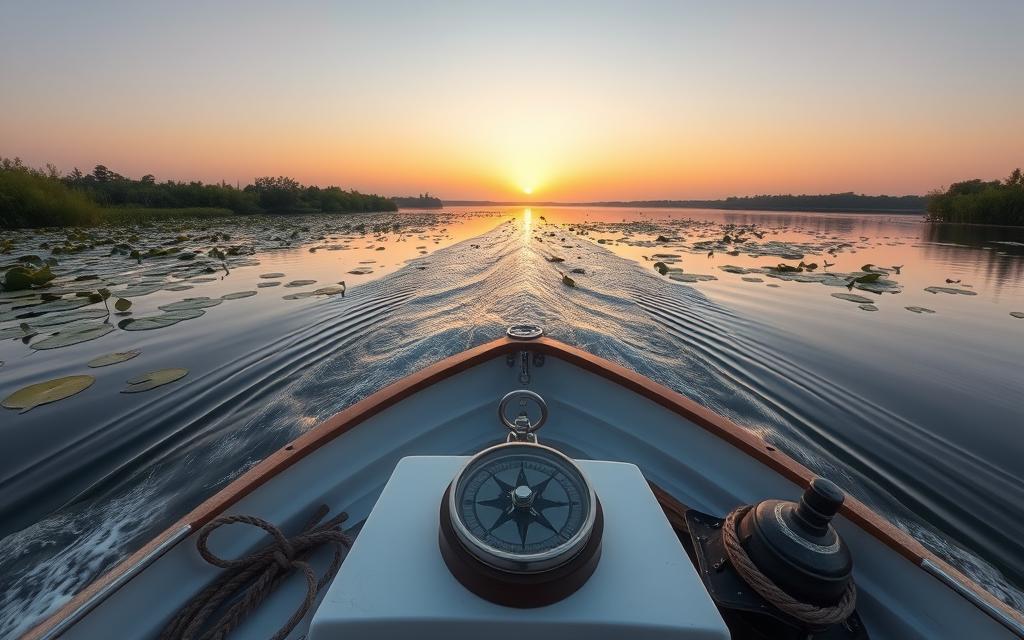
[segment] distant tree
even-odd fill
[[[247,191],[251,190],[258,195],[260,206],[269,211],[280,212],[285,212],[294,210],[299,202],[301,185],[294,179],[284,176],[272,177],[268,176],[256,178],[253,185],[246,187]]]

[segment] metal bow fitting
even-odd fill
[[[501,399],[498,409],[499,418],[504,426],[509,430],[508,441],[537,442],[536,433],[546,422],[549,414],[547,404],[540,395],[532,391],[523,389],[509,392]],[[527,402],[531,400],[540,408],[540,417],[536,424],[532,422],[526,411]],[[510,420],[507,414],[508,407],[513,400],[519,400],[520,411],[514,419]]]

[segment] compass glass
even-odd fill
[[[459,475],[451,495],[450,510],[458,533],[473,554],[488,564],[523,571],[542,570],[570,559],[585,542],[593,523],[594,496],[589,484],[577,466],[569,459],[557,451],[536,444],[512,443],[491,448],[476,456]]]

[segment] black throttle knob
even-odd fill
[[[798,502],[770,500],[759,502],[738,524],[737,531],[740,540],[748,555],[761,572],[790,595],[799,600],[823,606],[831,606],[839,600],[851,579],[852,557],[845,543],[831,525],[831,521],[844,502],[844,495],[837,485],[823,478],[814,478]]]
[[[815,477],[804,492],[794,515],[806,526],[820,535],[825,534],[832,518],[843,504],[845,497],[840,488],[835,483],[823,478]]]

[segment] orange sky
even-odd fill
[[[931,4],[893,8],[881,5],[764,8],[758,3],[716,8],[676,3],[589,5],[526,3],[514,8],[381,2],[367,7],[313,3],[243,12],[200,5],[157,8],[117,2],[89,8],[71,2],[59,10],[36,3],[0,8],[0,155],[87,169],[100,162],[126,175],[246,183],[256,175],[287,174],[305,183],[332,184],[391,195],[429,191],[448,199],[528,199],[571,201],[614,199],[705,198],[762,193],[819,192],[920,193],[961,178],[1002,177],[1024,162],[1024,75],[1016,28],[1024,19],[1024,2],[993,2],[989,9]]]

